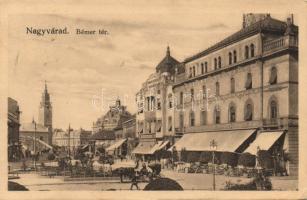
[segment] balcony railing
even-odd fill
[[[263,49],[264,53],[280,50],[285,48],[294,47],[298,47],[298,41],[297,37],[291,36],[284,36],[284,37],[273,40],[268,41],[264,42],[263,47]]]
[[[230,123],[214,124],[200,126],[188,127],[186,128],[186,132],[198,132],[209,131],[213,131],[235,129],[253,128],[257,128],[261,126],[261,120],[255,120],[251,121],[246,121]]]

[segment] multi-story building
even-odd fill
[[[249,14],[244,16],[244,20],[242,29],[203,51],[183,60],[184,70],[177,70],[173,89],[176,100],[176,109],[174,115],[176,128],[185,134],[174,146],[178,148],[184,148],[192,150],[208,150],[211,139],[217,140],[217,149],[222,151],[249,152],[256,155],[258,150],[285,151],[291,156],[288,165],[288,170],[291,175],[297,175],[298,171],[298,27],[294,25],[292,19],[288,18],[286,22],[271,18],[270,15],[257,15]],[[245,143],[249,137],[252,143]]]
[[[110,107],[109,111],[104,115],[102,117],[98,118],[96,122],[93,123],[93,133],[95,133],[99,132],[103,130],[113,130],[117,128],[121,128],[121,123],[131,118],[131,114],[126,110],[126,106],[121,105],[121,103],[120,99],[117,99],[115,105]]]
[[[20,118],[20,113],[19,106],[17,101],[9,97],[8,100],[8,158],[10,161],[13,160],[17,160],[21,155],[21,149],[19,138]]]
[[[172,86],[174,82],[174,78],[176,67],[179,63],[176,59],[171,56],[169,47],[167,47],[166,55],[160,63],[156,67],[156,72],[150,75],[148,79],[142,84],[142,87],[136,95],[136,101],[138,109],[136,116],[136,128],[137,136],[139,139],[139,144],[133,152],[135,155],[151,155],[154,153],[153,149],[155,145],[164,143],[163,147],[169,142],[173,143],[175,138],[174,121],[173,115],[174,111],[174,100]]]
[[[65,131],[61,129],[56,129],[54,130],[53,139],[53,144],[61,147],[65,147],[67,149],[70,147],[71,150],[75,150],[87,144],[92,133],[92,131],[87,131],[81,128],[80,129],[74,130],[71,129],[70,132],[67,130]]]

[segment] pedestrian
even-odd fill
[[[130,190],[133,190],[133,186],[136,186],[137,190],[139,190],[138,183],[138,179],[139,175],[138,171],[136,171],[133,173],[132,180]]]

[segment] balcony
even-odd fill
[[[286,49],[291,48],[298,48],[298,38],[293,36],[286,36],[276,39],[264,42],[263,46],[263,50],[264,54],[269,54],[277,51]]]
[[[255,120],[251,121],[246,121],[230,123],[216,124],[204,125],[200,126],[186,127],[185,132],[189,133],[190,132],[196,132],[215,131],[221,130],[240,129],[248,129],[257,128],[261,126],[261,120]]]

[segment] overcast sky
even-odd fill
[[[33,116],[37,121],[39,104],[46,79],[51,97],[53,108],[53,127],[58,128],[66,128],[70,122],[73,128],[91,128],[93,121],[106,112],[108,104],[112,102],[119,96],[130,112],[134,113],[136,109],[135,100],[135,94],[149,75],[154,72],[156,66],[165,55],[167,45],[170,46],[172,56],[181,61],[185,58],[209,47],[209,46],[240,29],[242,25],[242,14],[212,14],[196,9],[188,9],[183,5],[172,6],[167,4],[155,12],[146,12],[146,7],[127,11],[115,9],[107,14],[95,15],[11,15],[9,21],[9,95],[18,101],[22,112],[21,117],[22,123],[31,121]],[[41,28],[60,27],[67,27],[70,32],[70,35],[56,35],[38,36],[26,34],[26,27]],[[75,35],[75,28],[91,30],[105,29],[110,33],[106,36],[100,35]],[[289,15],[285,14],[276,15],[271,14],[271,16],[283,20]],[[104,100],[102,105],[101,100],[102,95]]]

